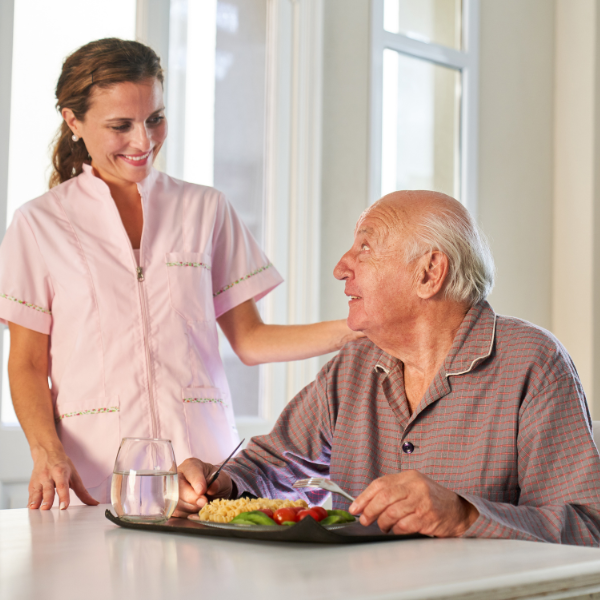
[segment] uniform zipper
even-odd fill
[[[142,232],[142,239],[140,245],[140,266],[136,266],[136,270],[142,315],[144,344],[145,348],[149,399],[152,430],[152,438],[160,438],[154,390],[154,373],[150,348],[150,336],[147,301],[146,292],[144,283],[145,279],[142,265],[143,231]],[[138,187],[142,203],[143,205],[143,196]]]

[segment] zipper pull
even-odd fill
[[[136,268],[138,282],[143,282],[144,280],[143,268],[141,266]]]

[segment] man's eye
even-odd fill
[[[368,244],[364,243],[361,246],[361,250],[370,250],[370,248]]]

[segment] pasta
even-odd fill
[[[216,499],[203,507],[198,514],[201,521],[208,521],[218,523],[228,523],[234,518],[241,513],[267,508],[274,511],[283,507],[299,507],[308,508],[308,504],[303,500],[296,500],[296,501],[277,499],[266,499],[264,498],[252,499],[241,498],[236,500]]]

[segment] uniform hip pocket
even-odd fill
[[[168,253],[165,255],[171,305],[178,314],[187,321],[207,321],[214,320],[215,316],[212,291],[211,266],[210,255],[206,253]]]
[[[66,453],[72,461],[86,487],[95,487],[104,481],[112,472],[121,439],[120,434],[120,405],[118,396],[103,396],[88,399],[65,401],[58,400],[56,410],[57,431]]]
[[[225,404],[219,389],[212,387],[183,388],[182,395],[191,451],[194,457],[198,458],[205,462],[216,464],[222,462],[231,452],[239,442],[237,431],[229,421],[227,413],[228,408]]]

